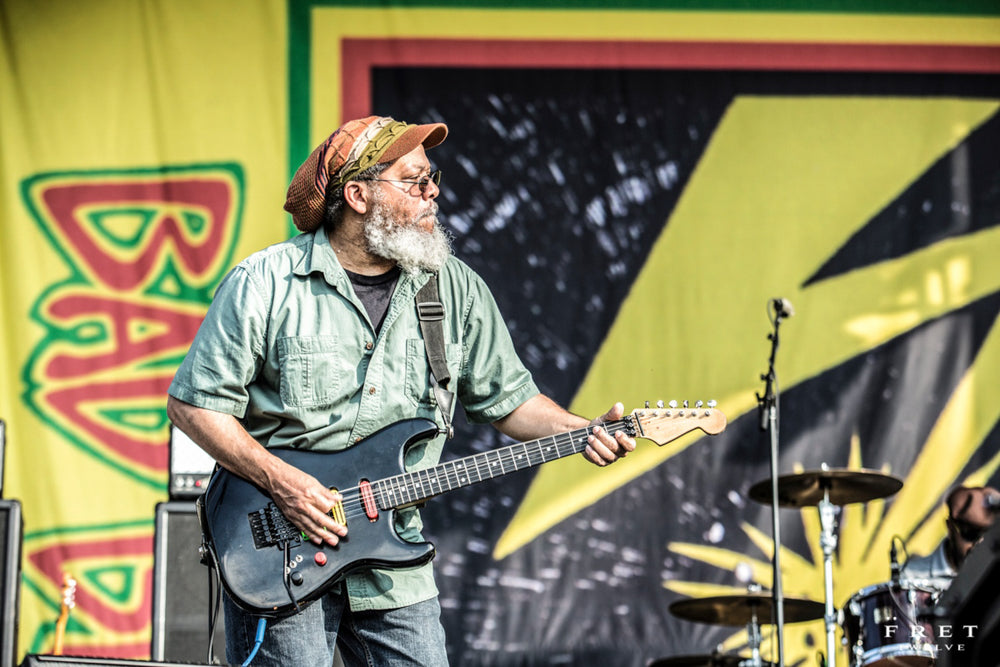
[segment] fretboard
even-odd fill
[[[398,475],[373,482],[373,486],[380,509],[385,510],[419,503],[440,494],[582,452],[586,448],[591,430],[589,426],[580,429],[521,443],[446,462],[430,468]],[[621,420],[605,423],[604,428],[613,435],[621,430],[634,436],[635,430],[632,416]]]

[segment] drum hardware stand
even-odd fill
[[[831,666],[836,666],[835,637],[837,618],[834,610],[833,597],[833,575],[832,558],[837,546],[837,537],[834,530],[835,516],[835,506],[830,501],[830,492],[829,487],[825,485],[823,496],[818,505],[821,528],[820,544],[823,552],[824,570],[824,590],[825,610],[824,621],[826,633],[827,656],[826,665]],[[820,470],[827,470],[828,466],[823,462]]]
[[[763,663],[760,648],[762,641],[759,618],[755,607],[751,607],[751,614],[750,619],[746,626],[748,641],[748,645],[751,650],[751,657],[745,660],[740,661],[739,667],[762,667]],[[756,583],[752,583],[747,586],[747,593],[758,593],[762,590],[762,586]]]
[[[774,309],[773,332],[767,336],[771,343],[771,350],[768,362],[768,372],[760,376],[765,382],[764,395],[756,394],[760,409],[760,429],[769,431],[770,441],[771,501],[773,542],[774,546],[772,562],[772,586],[778,666],[784,667],[784,609],[780,557],[781,545],[778,496],[778,401],[776,389],[775,359],[779,341],[778,330],[782,319],[795,313],[790,304],[786,299],[774,298],[767,304]]]
[[[901,480],[877,471],[861,469],[831,469],[824,462],[820,470],[810,471],[784,476],[778,480],[778,486],[781,490],[780,501],[783,506],[800,509],[810,505],[818,508],[821,527],[820,543],[823,550],[825,594],[825,604],[815,603],[825,611],[822,615],[817,612],[813,619],[824,618],[827,636],[826,667],[833,667],[836,663],[835,626],[841,616],[833,609],[833,578],[832,559],[838,540],[835,532],[836,508],[853,503],[867,502],[876,498],[885,498],[897,492],[904,485]],[[748,497],[764,505],[773,501],[773,481],[765,479],[749,488]]]
[[[748,643],[751,650],[751,658],[740,662],[740,667],[762,667],[762,659],[760,651],[761,637],[760,626],[756,612],[753,610],[751,620],[747,625]]]

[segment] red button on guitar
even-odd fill
[[[316,564],[320,566],[324,566],[327,562],[327,557],[324,552],[320,551],[314,555],[314,560]]]

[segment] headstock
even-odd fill
[[[64,572],[61,593],[62,597],[60,613],[56,623],[56,627],[54,643],[52,655],[62,655],[64,639],[69,617],[70,610],[75,607],[75,596],[77,583],[70,573]]]
[[[631,415],[635,421],[639,437],[651,440],[661,446],[695,429],[700,429],[710,435],[718,434],[725,429],[727,422],[725,415],[714,407],[718,404],[713,399],[707,402],[697,401],[691,407],[686,399],[681,405],[676,401],[671,401],[665,406],[662,401],[658,402],[655,408],[650,408],[647,401],[646,408],[633,410]]]
[[[62,596],[62,608],[67,611],[75,607],[75,597],[77,582],[70,573],[63,573]]]

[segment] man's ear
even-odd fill
[[[346,204],[352,209],[359,214],[365,214],[370,204],[370,193],[367,188],[367,185],[359,181],[349,181],[344,185],[343,196]]]

